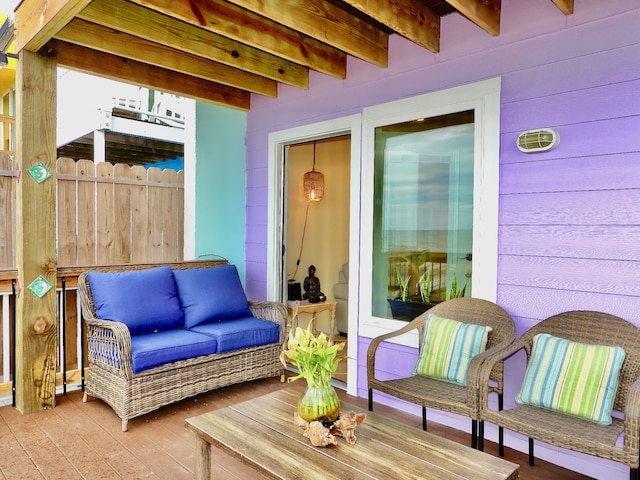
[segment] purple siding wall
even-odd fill
[[[247,143],[248,167],[246,271],[248,296],[264,299],[266,290],[267,174],[267,137],[270,132],[361,112],[364,107],[498,76],[502,76],[500,180],[498,303],[514,317],[520,333],[551,314],[572,309],[594,309],[616,314],[640,326],[640,120],[640,5],[637,0],[575,0],[575,14],[565,18],[550,1],[537,0],[535,9],[530,9],[530,2],[503,2],[502,34],[494,39],[459,16],[444,17],[442,28],[442,53],[434,55],[398,37],[391,37],[389,69],[381,69],[350,58],[345,82],[321,75],[312,75],[310,91],[282,87],[277,100],[253,96],[252,111],[248,114]],[[557,459],[553,449],[536,449],[542,457],[599,478],[626,478],[626,470],[617,464],[565,452]],[[549,126],[560,131],[561,145],[548,153],[522,154],[514,145],[520,131]],[[386,376],[409,372],[415,361],[415,350],[391,345],[378,362]],[[523,371],[522,358],[513,359],[508,366],[509,381],[505,399],[514,397]],[[359,338],[358,393],[366,396],[366,349],[370,339]],[[416,408],[387,398],[386,402],[416,413]],[[510,436],[506,441],[519,448],[527,440]],[[466,419],[456,424],[468,429]],[[488,438],[495,433],[488,426]]]

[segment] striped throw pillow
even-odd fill
[[[471,360],[474,356],[486,349],[488,337],[491,327],[463,323],[455,320],[443,318],[430,313],[425,321],[424,338],[420,350],[418,360],[413,372],[416,375],[426,376],[465,386],[468,367]]]
[[[516,403],[532,405],[553,410],[595,422],[602,425],[610,425],[612,421],[611,413],[617,390],[619,372],[625,357],[625,352],[621,347],[617,347],[579,343],[545,334],[538,334],[533,339],[533,348],[530,361],[527,367],[522,387],[516,398]]]

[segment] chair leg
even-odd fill
[[[500,426],[498,427],[499,449],[499,456],[503,457],[504,455],[504,428]],[[504,403],[503,394],[499,394],[498,397],[498,407],[499,411],[502,411],[504,407],[503,404]]]
[[[534,440],[533,438],[529,438],[529,465],[533,466],[534,464]]]
[[[369,411],[373,411],[373,395],[372,390],[370,387],[368,390],[368,409]]]
[[[478,450],[480,451],[484,451],[484,421],[480,420],[478,423]]]
[[[631,468],[630,471],[630,480],[639,480],[640,478],[640,470],[638,469]]]
[[[474,419],[472,419],[471,428],[471,448],[477,449],[478,447],[478,421]]]
[[[423,406],[422,409],[422,427],[424,431],[427,431],[427,414],[426,407]]]

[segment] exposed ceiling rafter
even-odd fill
[[[347,78],[347,57],[351,56],[385,69],[389,62],[389,35],[398,34],[435,54],[441,50],[440,33],[441,18],[446,15],[462,15],[491,35],[500,35],[502,0],[141,0],[23,0],[16,10],[15,23],[16,51],[27,50],[57,56],[59,65],[243,110],[249,110],[251,94],[277,97],[280,84],[303,89],[309,88],[310,71],[341,79]],[[551,2],[567,16],[574,12],[573,0],[532,0],[532,2]]]

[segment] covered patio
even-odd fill
[[[85,419],[91,432],[114,441],[114,455],[125,454],[140,477],[163,478],[168,471],[191,478],[193,465],[169,452],[174,446],[188,456],[194,441],[183,427],[184,417],[284,385],[267,381],[232,387],[188,400],[138,420],[141,427],[121,436],[117,418],[99,401],[83,405],[77,392],[56,396],[56,382],[42,382],[59,374],[56,294],[33,295],[27,288],[40,277],[55,287],[69,265],[59,265],[56,241],[56,66],[62,66],[196,99],[198,124],[185,154],[198,156],[197,166],[185,177],[185,259],[208,253],[221,254],[239,265],[248,298],[285,301],[281,234],[285,156],[288,146],[338,136],[348,137],[350,194],[336,212],[348,215],[348,264],[350,268],[348,391],[361,406],[366,392],[366,350],[372,338],[393,329],[393,321],[372,312],[372,213],[374,201],[373,131],[392,103],[394,115],[410,110],[416,117],[395,120],[400,123],[469,109],[477,116],[476,145],[483,148],[475,180],[480,194],[474,208],[474,245],[467,258],[477,279],[467,295],[495,301],[512,314],[519,334],[550,315],[569,310],[590,309],[613,313],[639,326],[638,179],[637,175],[640,63],[639,8],[636,0],[526,0],[454,0],[350,1],[154,0],[23,0],[15,11],[17,82],[16,214],[15,271],[0,276],[5,285],[16,286],[15,363],[12,371],[17,409],[2,407],[0,418],[23,458],[40,458],[39,448],[71,459],[71,450],[33,440],[34,450],[21,450],[32,438],[60,438],[48,425],[74,429],[61,440],[79,436]],[[539,448],[540,459],[534,468],[527,465],[522,437],[507,435],[507,458],[521,464],[521,478],[587,478],[569,469],[603,479],[627,477],[626,468],[545,445]],[[523,131],[545,127],[559,131],[563,141],[556,150],[534,154],[518,151],[515,141]],[[416,349],[401,343],[390,345],[383,368],[388,375],[410,367]],[[384,398],[385,405],[375,409],[410,423],[419,422],[414,406]],[[433,415],[433,422],[447,425],[440,431],[467,444],[466,425],[459,418]],[[519,357],[506,363],[507,387],[512,403],[524,362]],[[53,173],[49,181],[33,182],[26,172],[38,163]],[[162,450],[167,470],[147,464],[152,449]],[[101,461],[102,477],[132,478]],[[81,478],[92,477],[81,464],[60,460]],[[331,227],[326,229],[324,257],[333,256]],[[43,473],[45,462],[34,461],[34,478],[57,478]],[[160,445],[149,439],[164,431],[173,441]],[[241,465],[229,464],[229,475],[250,475]],[[138,451],[132,435],[137,435],[150,452]],[[79,451],[96,453],[87,436]],[[497,428],[488,427],[487,440],[496,439]],[[569,468],[551,466],[546,460]]]

